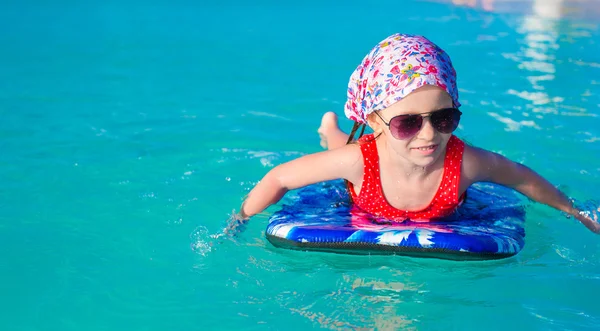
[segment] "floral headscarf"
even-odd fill
[[[451,97],[456,107],[460,106],[456,81],[456,74],[450,58],[447,53],[434,43],[422,36],[402,34],[395,34],[388,37],[375,46],[351,75],[347,93],[348,99],[345,105],[345,113],[348,118],[357,122],[366,123],[367,115],[375,111],[384,109],[405,97],[414,90],[427,84],[437,86],[445,90]]]

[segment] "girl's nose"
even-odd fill
[[[425,117],[427,118],[423,118],[423,124],[420,131],[418,132],[417,136],[418,138],[423,140],[430,141],[434,138],[436,134],[436,130],[435,129],[432,125],[429,117]]]

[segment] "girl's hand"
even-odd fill
[[[233,211],[227,223],[226,227],[223,232],[226,235],[235,235],[238,233],[243,231],[248,221],[248,217],[244,217],[243,213],[235,213],[235,211]]]
[[[596,234],[600,234],[600,224],[598,221],[598,214],[595,210],[590,213],[591,212],[577,211],[571,214],[590,230]]]
[[[218,239],[225,236],[231,237],[235,236],[244,230],[249,218],[243,216],[243,213],[236,213],[234,209],[226,222],[226,225],[222,232],[210,236],[214,239]]]

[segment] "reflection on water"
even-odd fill
[[[517,98],[501,105],[493,112],[487,112],[490,116],[505,125],[506,131],[518,131],[524,128],[539,130],[554,130],[558,119],[564,117],[598,117],[594,100],[597,96],[592,91],[597,86],[600,66],[600,58],[592,50],[597,47],[593,41],[599,25],[590,19],[585,24],[580,20],[563,21],[558,19],[564,18],[593,17],[596,21],[600,14],[600,1],[542,0],[440,0],[459,6],[471,7],[483,12],[512,13],[522,13],[524,16],[502,17],[515,26],[517,48],[500,48],[497,54],[503,58],[513,62],[516,69],[512,84],[505,90],[505,94]],[[576,138],[580,140],[591,141],[588,135]],[[573,45],[579,46],[580,52],[572,53]],[[596,17],[589,13],[597,13]]]
[[[488,297],[477,291],[469,293],[455,284],[472,284],[494,282],[503,266],[514,266],[517,260],[495,261],[456,265],[450,262],[441,266],[438,261],[406,258],[374,257],[376,267],[362,268],[344,268],[333,267],[327,263],[315,263],[324,255],[281,251],[276,251],[275,256],[290,255],[289,264],[273,258],[249,258],[247,263],[238,267],[234,280],[239,293],[255,293],[239,302],[258,306],[275,303],[284,310],[319,329],[334,330],[431,330],[430,326],[448,322],[447,318],[455,313],[447,311],[447,306],[460,307],[466,310],[489,305]],[[366,262],[368,258],[339,255],[341,261]],[[305,268],[300,269],[291,264],[292,260],[300,264],[305,264]],[[286,282],[273,282],[285,276]]]
[[[518,52],[513,54],[507,53],[505,57],[516,62],[517,67],[523,72],[523,77],[526,78],[531,87],[524,90],[509,89],[507,93],[522,99],[526,101],[524,110],[521,115],[528,118],[533,117],[529,121],[532,127],[540,128],[534,121],[543,119],[544,115],[557,114],[557,106],[565,100],[562,96],[550,96],[545,86],[554,82],[556,78],[556,52],[559,48],[558,40],[559,36],[557,21],[549,20],[543,15],[551,12],[559,12],[560,10],[555,8],[554,10],[548,10],[540,12],[541,16],[537,14],[525,16],[516,31],[524,36],[519,42],[521,46]],[[552,2],[555,6],[560,6],[560,2]],[[540,8],[540,6],[535,7],[534,1],[534,8]]]
[[[296,307],[289,308],[292,312],[309,320],[323,329],[338,330],[417,330],[412,317],[407,314],[403,305],[418,303],[419,285],[406,280],[386,282],[381,280],[368,277],[359,277],[355,275],[344,274],[338,282],[336,290],[314,299],[309,305],[300,308]]]
[[[600,15],[600,2],[596,0],[433,0],[439,2],[447,2],[459,6],[463,6],[475,8],[488,12],[509,13],[518,13],[552,19],[568,18],[597,20]]]
[[[558,0],[550,1],[534,0],[532,4],[532,13],[525,16],[516,31],[524,36],[519,42],[521,46],[518,53],[506,57],[515,60],[531,87],[521,91],[509,90],[508,94],[518,97],[526,101],[526,109],[522,116],[530,116],[530,111],[536,119],[542,119],[546,116],[598,116],[577,105],[586,104],[582,96],[589,94],[588,82],[580,83],[590,78],[585,72],[573,70],[573,62],[587,62],[572,58],[573,54],[563,54],[561,47],[564,43],[589,42],[590,29],[595,29],[597,25],[591,24],[587,25],[557,21],[566,11],[566,1]],[[561,83],[569,81],[568,89]],[[554,128],[541,124],[549,129]]]
[[[479,4],[477,0],[452,0],[452,3],[456,5],[462,5],[466,6],[473,7],[481,6],[482,9],[486,11],[494,11],[494,0],[482,0]]]

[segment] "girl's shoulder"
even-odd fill
[[[467,185],[480,181],[486,181],[493,177],[494,172],[512,162],[498,153],[474,146],[465,144],[463,155],[462,170],[463,178],[467,180]]]
[[[317,154],[326,154],[327,163],[332,163],[332,166],[339,170],[339,175],[343,178],[345,178],[352,182],[359,180],[362,180],[363,168],[363,155],[361,149],[361,145],[357,143],[351,143],[335,149],[324,151]]]

